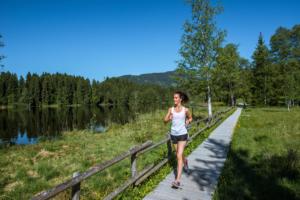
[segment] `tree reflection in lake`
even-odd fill
[[[31,110],[23,109],[12,109],[0,110],[0,144],[33,144],[37,142],[41,139],[50,139],[58,137],[62,131],[67,131],[87,129],[91,130],[93,132],[103,132],[107,129],[108,125],[112,122],[120,124],[124,124],[135,118],[138,111],[125,106],[107,106],[103,107],[89,106],[82,106],[78,107],[48,108],[32,108]],[[139,111],[138,113],[150,111],[148,110],[144,109]]]

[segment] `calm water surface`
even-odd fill
[[[122,124],[124,124],[133,119],[140,113],[147,112],[147,110],[141,110],[137,111],[132,110],[127,107],[95,107],[81,106],[79,107],[51,108],[37,108],[29,110],[24,108],[0,110],[0,142],[1,146],[6,145],[15,145],[34,144],[41,140],[58,138],[62,131],[67,131],[88,129],[95,133],[100,133],[105,132],[111,122]],[[165,106],[159,106],[159,108],[163,108]]]

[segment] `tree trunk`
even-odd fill
[[[233,107],[235,105],[234,98],[234,96],[232,92],[231,95],[231,106]]]
[[[210,120],[212,117],[212,111],[211,98],[210,87],[208,83],[207,89],[207,93],[208,97],[207,95],[208,99],[208,116]]]
[[[231,103],[232,108],[233,107],[235,103],[234,102],[234,95],[232,89],[232,85],[230,82],[229,87],[229,88]]]

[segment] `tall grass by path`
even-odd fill
[[[224,200],[229,199],[287,199],[291,200],[300,198],[300,108],[293,108],[290,112],[285,108],[274,107],[276,108],[254,108],[243,110],[239,121],[235,130],[230,150],[215,193],[214,198],[216,200],[220,199]]]

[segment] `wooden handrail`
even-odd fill
[[[144,153],[149,151],[167,142],[169,142],[167,141],[171,139],[168,137],[159,142],[155,144],[150,147],[146,148],[142,150],[137,153],[137,156],[140,156],[141,154],[145,154]]]

